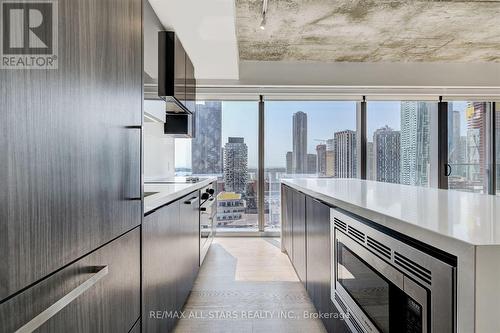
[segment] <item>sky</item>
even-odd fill
[[[295,112],[302,111],[308,114],[308,153],[315,153],[315,147],[324,140],[333,138],[335,132],[348,129],[355,130],[356,124],[356,102],[332,101],[267,101],[265,105],[265,166],[269,168],[280,167],[286,167],[286,152],[292,150],[292,117]],[[229,136],[243,137],[248,147],[249,159],[249,168],[256,168],[258,156],[258,102],[227,101],[222,103],[222,145],[226,143]],[[387,125],[395,130],[400,130],[400,101],[388,102],[372,101],[367,104],[367,130],[368,140],[372,142],[373,132],[377,129]],[[176,139],[176,167],[191,167],[190,139]],[[466,102],[454,102],[454,110],[465,110]],[[461,116],[462,126],[462,131],[466,129],[465,118]]]

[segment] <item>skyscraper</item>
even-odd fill
[[[467,156],[467,161],[469,165],[468,170],[468,178],[472,183],[470,184],[471,188],[475,186],[482,186],[485,179],[485,165],[486,153],[485,149],[486,135],[486,110],[487,104],[482,102],[469,102],[466,110],[467,124],[467,148],[466,152]]]
[[[463,163],[461,153],[459,148],[460,146],[461,126],[460,115],[460,111],[452,111],[448,113],[449,117],[451,115],[452,126],[451,127],[451,134],[450,132],[449,137],[448,148],[449,162],[454,163]]]
[[[248,178],[248,150],[247,146],[244,142],[244,138],[238,137],[229,137],[224,149],[224,173],[225,191],[240,193],[244,195],[246,194],[246,189]]]
[[[289,152],[286,153],[286,170],[287,174],[292,174],[293,172],[293,168],[292,164],[293,153],[289,151]]]
[[[326,176],[329,177],[333,177],[335,174],[335,169],[334,171],[335,165],[335,155],[334,150],[327,150],[326,153]]]
[[[376,180],[376,165],[375,161],[374,144],[373,142],[367,142],[367,179],[370,180]]]
[[[376,161],[376,177],[377,181],[380,181],[394,183],[399,183],[400,179],[400,144],[401,136],[399,131],[395,131],[386,125],[385,127],[378,129],[374,133],[374,149]]]
[[[307,114],[301,111],[299,111],[293,114],[293,148],[292,165],[293,173],[300,174],[307,173],[307,165],[308,161],[307,154]]]
[[[307,154],[307,173],[310,174],[315,174],[317,171],[317,155],[315,154]]]
[[[317,164],[317,170],[318,176],[326,176],[327,166],[326,150],[327,146],[324,144],[320,144],[316,146]]]
[[[410,185],[428,185],[429,175],[429,155],[430,144],[429,140],[430,134],[430,112],[428,104],[424,102],[401,102],[401,139],[400,146],[401,170],[400,183]]]
[[[334,138],[335,164],[334,171],[335,177],[340,178],[356,178],[356,132],[351,130],[347,130],[343,131],[334,133]]]
[[[326,176],[330,177],[334,177],[335,175],[335,156],[334,143],[334,139],[328,139],[326,142]]]
[[[196,130],[196,136],[192,140],[192,147],[191,151],[192,159],[192,174],[218,174],[222,173],[222,152],[221,148],[222,144],[222,133],[221,129],[222,119],[222,103],[219,101],[209,101],[202,104],[197,104],[195,116]]]

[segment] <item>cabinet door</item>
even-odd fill
[[[46,310],[55,303],[71,293],[76,293],[77,297],[65,305],[62,309],[40,326],[36,332],[104,332],[128,332],[140,316],[140,229],[136,228],[101,248],[43,280],[0,305],[0,332],[13,332],[21,327]],[[88,289],[81,288],[87,284]]]
[[[301,281],[305,284],[307,280],[306,277],[306,227],[305,204],[305,195],[297,191],[293,190],[292,192],[293,196],[293,205],[292,209],[293,219],[292,225],[293,257],[293,264]]]
[[[92,0],[64,1],[53,2],[58,8],[58,39],[62,44],[58,49],[58,68],[43,70],[2,70],[0,76],[0,155],[2,160],[0,170],[0,301],[133,228],[141,223],[140,159],[141,129],[132,126],[140,125],[142,120],[142,0]]]
[[[195,76],[194,67],[188,54],[186,54],[186,106],[191,112],[195,113],[196,101],[196,83]]]
[[[331,296],[331,266],[330,233],[330,207],[323,203],[313,198],[306,196],[306,216],[307,226],[306,230],[307,262],[307,290],[317,310],[324,313],[336,313],[338,312],[330,298]],[[333,318],[324,318],[323,321],[327,331],[336,333],[349,332],[346,326],[341,320]]]
[[[184,104],[186,100],[186,54],[182,44],[176,33],[175,33],[174,49],[175,47],[174,54],[174,97],[175,97]]]
[[[177,295],[178,282],[181,278],[181,268],[183,264],[180,250],[182,246],[180,237],[179,202],[177,201],[155,211],[144,218],[143,229],[143,301],[142,322],[143,332],[168,332],[172,330],[175,324],[175,318],[158,316],[155,311],[174,311],[181,310]]]
[[[289,257],[290,260],[293,261],[292,238],[292,215],[293,199],[292,190],[288,186],[282,185],[282,224],[281,228],[282,232],[282,247]]]
[[[182,268],[180,284],[178,291],[178,297],[182,304],[180,305],[182,306],[189,295],[197,275],[199,266],[199,193],[196,191],[179,200],[180,204],[180,226],[181,234],[179,238],[180,244],[178,251],[179,255],[181,256]]]

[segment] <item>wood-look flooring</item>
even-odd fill
[[[245,237],[237,238],[221,237],[214,241],[201,268],[196,282],[184,308],[185,318],[180,319],[174,331],[176,333],[197,332],[223,333],[221,332],[249,333],[266,332],[307,333],[326,332],[320,319],[311,319],[306,316],[316,312],[303,285],[299,280],[287,256],[280,251],[279,239],[269,238],[253,238]]]

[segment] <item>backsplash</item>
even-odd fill
[[[151,178],[166,177],[173,177],[175,174],[175,151],[174,138],[165,136],[163,132],[163,123],[152,123],[144,122],[144,179],[147,180]]]

